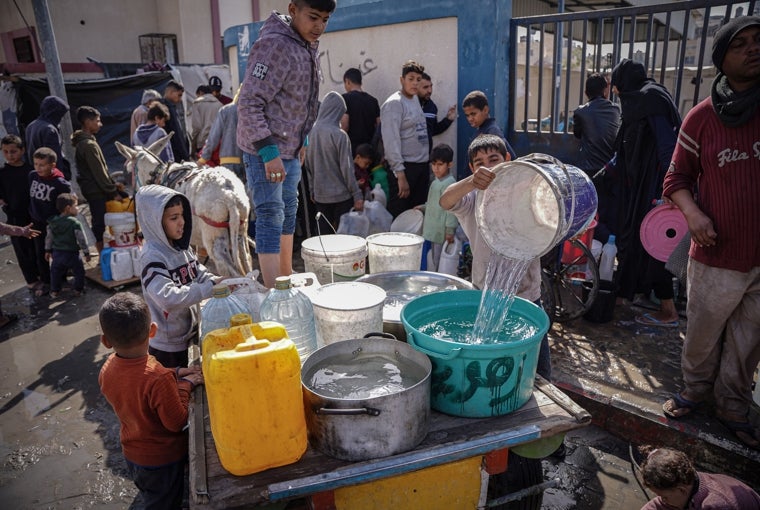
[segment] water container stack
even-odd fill
[[[214,286],[213,291],[213,297],[205,303],[201,310],[201,332],[200,336],[203,341],[209,332],[219,329],[229,328],[231,317],[240,314],[251,314],[250,310],[244,302],[232,294],[228,285],[222,283]]]
[[[302,363],[307,359],[309,355],[317,349],[317,337],[313,306],[309,298],[299,290],[291,285],[290,276],[281,276],[276,278],[274,287],[267,295],[261,304],[260,315],[262,321],[272,321],[282,324],[285,328],[289,337],[295,344]]]

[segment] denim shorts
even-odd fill
[[[298,187],[301,177],[301,167],[298,159],[282,159],[286,174],[284,182],[278,183],[273,183],[267,179],[263,161],[259,156],[244,152],[244,160],[247,182],[254,204],[256,216],[256,252],[261,253],[280,253],[280,235],[293,235],[296,227],[296,216],[298,204]]]

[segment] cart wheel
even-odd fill
[[[541,460],[522,457],[509,450],[507,468],[505,472],[490,476],[488,488],[488,499],[492,500],[520,490],[540,484],[544,481]],[[520,500],[492,507],[498,510],[540,510],[542,505],[543,493],[528,496]]]

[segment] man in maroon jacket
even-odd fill
[[[686,217],[692,237],[688,270],[688,328],[682,354],[683,389],[663,404],[665,415],[676,418],[687,414],[710,393],[714,394],[718,418],[747,446],[758,448],[760,435],[748,419],[751,402],[751,384],[754,371],[760,361],[760,196],[760,16],[746,16],[732,19],[715,34],[712,57],[718,73],[713,83],[711,95],[690,111],[683,123],[670,167],[664,182],[663,194],[677,205]]]

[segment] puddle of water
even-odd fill
[[[23,402],[29,418],[34,418],[50,409],[51,403],[48,397],[36,391],[27,389],[26,388],[22,390],[23,398],[22,402]]]

